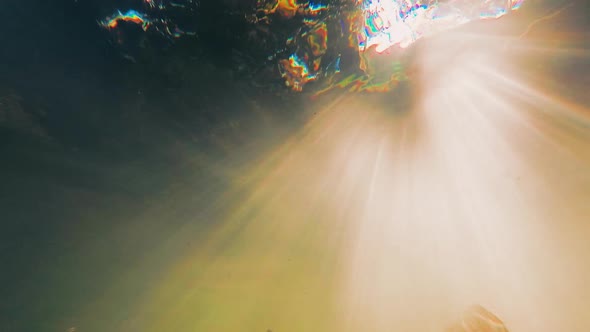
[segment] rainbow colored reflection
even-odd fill
[[[373,46],[379,54],[394,46],[405,48],[424,36],[431,35],[478,19],[497,18],[503,16],[513,10],[520,8],[524,0],[493,0],[459,1],[383,0],[364,0],[362,6],[362,19],[363,25],[359,32],[358,39],[359,52],[363,52]]]
[[[255,29],[249,36],[266,35],[258,41],[270,45],[265,61],[273,61],[286,86],[295,91],[303,91],[306,84],[312,81],[321,82],[313,89],[324,91],[327,87],[344,87],[362,91],[383,91],[396,86],[399,81],[408,79],[404,72],[404,66],[396,64],[395,69],[390,68],[381,54],[399,54],[401,49],[408,47],[423,37],[436,34],[476,20],[499,18],[521,7],[525,0],[341,0],[337,1],[321,0],[258,0],[250,13],[246,13],[245,18]],[[114,15],[98,23],[107,29],[114,30],[124,21],[139,25],[144,31],[151,30],[170,40],[196,34],[178,26],[175,20],[175,13],[197,9],[199,4],[198,0],[143,0],[143,12],[132,10],[126,12],[116,11]],[[389,62],[396,62],[396,55]]]
[[[400,69],[394,70],[386,81],[382,77],[375,79],[374,74],[384,69],[371,70],[373,58],[384,52],[391,52],[395,47],[407,48],[422,37],[441,32],[475,20],[497,18],[505,15],[511,11],[519,8],[525,0],[454,0],[442,1],[426,0],[348,0],[349,6],[341,5],[330,7],[326,5],[315,5],[308,1],[297,2],[276,0],[268,2],[259,10],[268,15],[275,14],[289,19],[299,15],[303,16],[303,23],[308,26],[315,27],[322,23],[322,29],[316,29],[311,33],[305,30],[298,35],[289,38],[288,44],[295,42],[297,49],[285,59],[279,61],[279,69],[287,85],[297,91],[302,91],[305,84],[321,75],[328,68],[322,68],[321,64],[324,54],[341,51],[328,49],[328,35],[334,33],[348,39],[348,46],[357,50],[360,62],[359,67],[367,75],[356,75],[348,76],[339,83],[328,85],[332,87],[344,87],[365,91],[385,91],[407,75],[399,75]],[[326,22],[338,22],[336,28]],[[262,20],[267,23],[273,20]]]
[[[141,26],[144,31],[146,31],[149,29],[151,22],[145,15],[138,12],[134,10],[129,10],[124,13],[120,11],[116,11],[116,12],[113,16],[109,17],[99,23],[106,28],[113,29],[117,28],[120,22],[122,21],[134,23]]]
[[[280,60],[279,64],[279,68],[281,75],[285,80],[285,84],[289,87],[295,91],[302,91],[304,85],[310,81],[315,80],[318,76],[311,73],[307,63],[297,56],[297,54],[293,54],[287,59]]]
[[[283,17],[291,18],[297,15],[312,16],[317,16],[328,9],[327,5],[307,1],[287,0],[258,0],[257,5],[258,11],[267,15],[278,14]]]
[[[197,35],[185,27],[181,28],[176,21],[173,16],[169,16],[168,9],[175,8],[179,8],[182,10],[191,11],[199,7],[199,3],[195,0],[180,0],[176,1],[162,0],[142,0],[143,6],[142,10],[130,9],[126,11],[116,10],[114,14],[98,22],[101,27],[112,31],[116,31],[120,28],[121,22],[125,22],[138,25],[143,31],[148,32],[148,30],[169,39],[179,38],[186,35],[191,36]]]

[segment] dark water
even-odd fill
[[[265,136],[280,137],[272,123],[297,121],[295,111],[297,100],[288,102],[234,78],[230,64],[224,64],[230,52],[227,40],[219,40],[219,45],[207,40],[171,48],[144,52],[136,64],[124,58],[119,47],[112,44],[111,36],[98,26],[97,21],[119,1],[79,1],[39,2],[8,1],[4,3],[0,16],[4,30],[0,35],[3,46],[0,52],[0,93],[3,113],[10,115],[0,123],[0,226],[0,285],[0,331],[66,331],[79,317],[80,309],[98,299],[112,280],[132,266],[154,247],[161,232],[170,232],[200,211],[207,202],[226,188],[223,162],[238,150],[264,146]],[[168,196],[186,181],[208,189],[180,206],[160,224],[136,225],[133,220],[152,204],[171,204]],[[125,317],[126,307],[146,286],[147,280],[128,287],[121,306],[115,305],[107,318],[92,330],[103,331]],[[139,238],[130,234],[137,227],[146,230]],[[219,12],[210,18],[225,19]],[[266,125],[260,126],[261,117],[267,120]]]

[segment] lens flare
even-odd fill
[[[573,28],[577,18],[586,19],[583,4],[563,8],[525,12],[505,19],[460,26],[414,44],[412,79],[397,88],[379,86],[369,75],[334,70],[333,89],[320,94],[296,115],[303,121],[287,135],[260,135],[269,148],[252,157],[252,145],[232,150],[224,160],[212,162],[196,148],[186,148],[185,172],[147,210],[124,215],[140,214],[136,227],[126,226],[120,241],[143,239],[148,225],[161,224],[159,241],[150,242],[144,258],[129,267],[99,301],[89,301],[84,322],[104,322],[103,317],[123,317],[100,331],[377,331],[446,331],[482,330],[522,332],[590,331],[589,301],[590,259],[590,121],[588,29]],[[321,36],[297,39],[308,58],[295,51],[280,59],[284,77],[298,91],[305,81],[317,80],[312,62],[322,58],[320,66],[338,67],[337,62],[324,61],[333,39],[329,23],[326,56]],[[402,80],[407,71],[403,61],[383,52],[380,64],[367,61],[367,70],[387,77],[390,71],[400,73],[394,80]],[[203,169],[211,170],[229,187],[222,191],[216,181],[200,180]],[[433,5],[426,7],[404,6],[403,17],[424,15]],[[134,303],[126,291],[133,285],[144,291]],[[385,26],[377,17],[372,20],[375,33]],[[368,94],[362,92],[382,89],[389,94]],[[512,0],[510,9],[518,8],[523,2]],[[267,120],[273,129],[286,125]],[[133,303],[114,307],[113,303]]]

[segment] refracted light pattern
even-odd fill
[[[304,61],[295,54],[293,54],[287,59],[281,60],[279,64],[279,68],[281,72],[281,75],[285,80],[286,85],[296,91],[301,91],[304,84],[317,78],[317,75],[311,74],[309,69],[305,61]]]
[[[361,52],[373,47],[380,53],[396,45],[403,48],[407,47],[422,37],[455,27],[477,19],[498,18],[515,9],[519,8],[523,1],[497,0],[458,1],[383,0],[364,0],[363,5],[363,27],[359,35],[359,48]]]
[[[358,76],[358,81],[351,86],[364,87],[361,91],[389,91],[389,87],[396,86],[390,81],[406,75],[390,74],[385,82],[381,79],[371,83],[373,72],[369,71],[372,49],[378,54],[390,50],[395,46],[406,48],[422,37],[453,28],[471,21],[481,19],[498,18],[520,7],[524,0],[433,1],[407,0],[364,0],[351,2],[356,5],[343,10],[343,5],[333,7],[312,5],[308,2],[299,3],[287,1],[279,1],[261,10],[268,15],[277,13],[284,18],[292,18],[298,15],[305,15],[303,22],[308,25],[323,24],[322,41],[326,41],[329,34],[326,22],[340,20],[340,30],[331,33],[343,35],[349,33],[349,45],[358,49],[360,61],[360,68],[370,77]],[[303,61],[291,61],[279,60],[279,68],[287,86],[297,91],[302,91],[305,84],[318,78],[322,73],[321,58],[326,52],[327,45],[321,52],[312,52],[313,56],[299,54],[297,58]],[[309,39],[318,36],[312,33],[309,38],[300,38],[310,33],[302,29],[299,36],[295,36],[289,39],[298,42],[296,51],[288,56],[290,60],[302,48],[309,49],[310,44],[313,50],[317,43]],[[316,7],[325,11],[326,16],[309,15],[308,11],[302,10]],[[349,80],[351,76],[347,76],[342,83],[331,84],[331,86],[350,86]],[[290,69],[285,66],[295,66]],[[322,88],[320,93],[327,90]],[[263,21],[269,23],[269,19]],[[300,73],[299,77],[294,73]]]
[[[257,10],[267,15],[271,15],[276,13],[284,17],[291,18],[297,15],[307,15],[316,16],[328,9],[328,6],[307,1],[285,0],[277,0],[273,1],[263,0],[259,0],[257,4]]]
[[[403,67],[382,68],[383,59],[375,59],[384,53],[399,52],[423,37],[436,34],[476,20],[499,18],[521,7],[525,0],[338,0],[334,1],[320,0],[257,0],[252,13],[244,16],[260,31],[266,31],[272,36],[279,36],[284,45],[276,44],[267,60],[274,63],[286,86],[295,91],[302,91],[308,83],[316,81],[315,94],[327,91],[335,87],[354,87],[362,91],[389,91],[401,80],[408,79]],[[99,24],[110,30],[116,30],[122,21],[135,23],[145,31],[152,30],[170,39],[195,34],[179,26],[167,13],[193,10],[198,4],[198,0],[171,1],[167,0],[143,0],[143,12],[131,10],[124,13],[119,10]],[[285,35],[285,26],[299,27]],[[338,75],[342,70],[341,65],[349,71]],[[297,22],[293,25],[285,24],[286,21]],[[356,77],[356,82],[350,82],[350,77]],[[344,58],[342,54],[354,54]],[[364,75],[358,73],[359,68]]]
[[[193,10],[199,5],[197,0],[185,0],[176,2],[165,0],[143,0],[143,10],[128,9],[127,11],[115,10],[114,14],[97,23],[104,28],[115,32],[119,28],[121,22],[126,22],[135,24],[141,27],[144,32],[153,31],[160,35],[171,39],[175,39],[184,36],[194,36],[195,33],[182,28],[179,25],[175,20],[169,18],[167,14],[169,9]]]
[[[106,28],[113,29],[117,28],[120,22],[122,21],[134,23],[140,25],[145,32],[148,29],[151,23],[151,22],[145,15],[138,12],[134,10],[129,10],[124,13],[120,11],[116,11],[114,15],[101,22],[101,25]]]
[[[285,81],[286,85],[296,91],[301,91],[304,85],[309,82],[317,79],[322,69],[322,57],[326,52],[328,48],[328,31],[325,22],[319,22],[303,33],[290,41],[296,45],[295,52],[290,55],[288,59],[279,60],[279,70]]]

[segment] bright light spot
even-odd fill
[[[402,48],[407,47],[422,37],[453,28],[476,19],[498,18],[511,11],[519,8],[524,0],[518,1],[496,0],[451,1],[381,0],[364,0],[363,5],[363,28],[359,35],[359,50],[363,51],[375,46],[377,52],[381,53],[393,46],[397,45]]]

